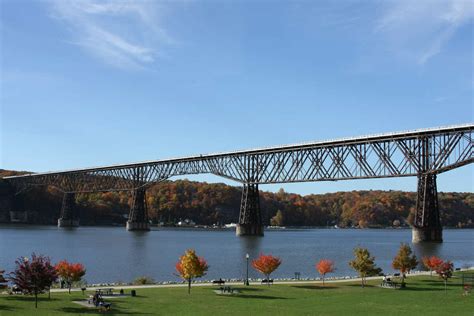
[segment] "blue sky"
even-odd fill
[[[473,46],[474,3],[468,0],[372,1],[23,1],[1,0],[0,46],[1,62],[0,83],[1,121],[0,168],[20,170],[45,171],[104,165],[308,141],[472,122],[474,105]],[[302,194],[364,189],[396,189],[415,191],[417,179],[405,178],[283,185],[285,190]],[[473,165],[440,175],[438,185],[440,191],[474,191]],[[197,180],[227,182],[213,176],[187,177]],[[282,185],[260,187],[265,190],[278,190]]]

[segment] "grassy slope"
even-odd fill
[[[393,315],[397,314],[412,315],[474,315],[474,292],[469,296],[463,297],[459,279],[450,280],[446,294],[441,280],[437,277],[412,277],[408,281],[408,288],[404,290],[383,289],[373,286],[362,289],[358,283],[329,284],[324,288],[319,285],[285,285],[238,287],[242,294],[231,296],[217,296],[211,287],[194,287],[190,296],[185,288],[171,288],[141,289],[137,290],[138,296],[118,299],[108,299],[113,305],[111,314],[127,314],[131,315],[150,314],[166,315],[173,314],[204,315],[221,314],[226,315],[233,314],[312,315]],[[39,308],[35,311],[33,298],[22,296],[0,296],[0,315],[57,315],[66,313],[89,314],[97,314],[97,310],[85,308],[70,301],[84,297],[79,291],[70,295],[66,293],[53,293],[50,302],[44,294],[39,303]],[[373,281],[372,285],[376,285],[380,281]]]

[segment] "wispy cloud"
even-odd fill
[[[70,0],[54,0],[50,2],[52,17],[61,21],[67,26],[71,33],[72,39],[68,41],[81,47],[86,51],[109,65],[124,69],[144,69],[154,63],[160,54],[163,46],[173,42],[161,24],[164,7],[155,1],[124,1]]]
[[[441,51],[443,47],[452,37],[460,27],[471,21],[474,17],[474,3],[470,0],[420,0],[416,1],[406,0],[399,0],[392,2],[386,2],[381,14],[376,22],[375,31],[377,35],[381,35],[391,51],[406,57],[413,59],[420,64],[424,64]]]

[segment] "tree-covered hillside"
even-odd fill
[[[265,224],[292,226],[324,226],[337,224],[341,227],[357,226],[362,227],[380,227],[409,224],[411,222],[416,201],[416,192],[388,191],[362,191],[342,192],[301,196],[280,190],[276,193],[261,191],[260,198]],[[188,218],[199,224],[208,225],[236,222],[238,218],[241,192],[241,188],[218,183],[214,184],[181,180],[176,181],[167,181],[153,186],[147,190],[147,202],[150,219],[156,222],[175,223],[182,219]],[[124,214],[128,214],[131,195],[127,192],[108,192],[104,193],[77,194],[77,201],[80,214],[81,224],[90,225],[121,223],[125,222]],[[61,205],[62,193],[51,187],[36,187],[18,195],[15,201],[15,207],[19,210],[27,210],[29,221],[35,223],[52,224],[56,223]],[[443,226],[454,227],[474,227],[474,193],[438,193]],[[0,170],[0,177],[15,174],[15,172]]]

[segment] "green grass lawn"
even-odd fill
[[[116,298],[105,300],[113,304],[112,309],[108,314],[121,315],[168,315],[172,314],[187,315],[260,315],[264,314],[279,315],[401,315],[474,315],[474,293],[463,297],[459,279],[451,279],[445,294],[443,282],[436,277],[421,276],[407,279],[407,289],[398,290],[378,288],[379,281],[372,281],[368,287],[362,289],[359,283],[352,282],[327,284],[324,288],[320,285],[307,284],[260,286],[232,286],[241,292],[237,295],[229,296],[217,295],[212,291],[217,287],[193,287],[190,295],[187,294],[187,288],[169,288],[137,289],[137,297]],[[53,293],[49,301],[46,294],[40,297],[38,309],[34,309],[34,298],[20,295],[0,296],[0,315],[56,315],[72,313],[77,314],[99,314],[97,310],[83,307],[71,301],[85,298],[80,292],[70,293]]]

